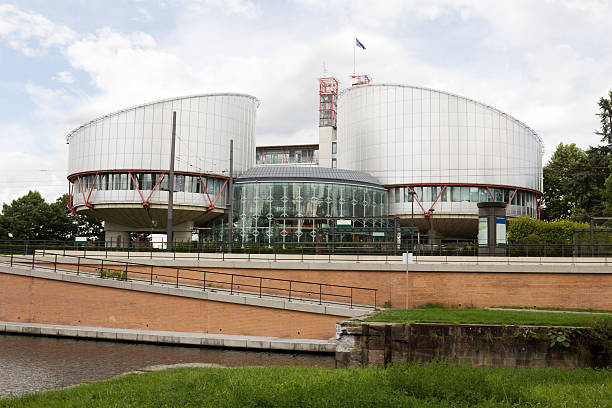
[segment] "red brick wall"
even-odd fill
[[[588,308],[612,310],[612,274],[556,273],[500,273],[478,272],[410,272],[409,277],[411,308],[427,302],[437,302],[483,307],[499,305],[510,306],[565,307],[572,308]],[[233,273],[317,282],[366,287],[378,289],[377,302],[380,307],[387,301],[391,302],[392,307],[405,307],[405,272],[393,271],[342,271],[292,270],[274,269],[270,270],[254,269],[221,269],[209,268],[215,270]],[[369,293],[354,293],[356,299],[371,304]]]
[[[328,339],[335,335],[335,323],[344,319],[341,317],[202,300],[51,280],[0,273],[0,320],[7,321],[138,329],[249,335],[274,337]]]
[[[588,308],[612,310],[612,273],[599,274],[579,273],[503,273],[481,272],[416,272],[410,272],[410,306],[414,307],[427,302],[441,302],[447,304],[482,307],[499,305],[508,306],[522,306]],[[392,307],[405,307],[405,271],[369,271],[268,269],[192,268],[203,270],[282,279],[372,288],[378,288],[377,303],[380,307],[387,301],[391,302]],[[154,279],[176,281],[176,268],[154,267]],[[180,283],[196,284],[197,281],[186,278],[203,279],[203,272],[180,270]],[[373,297],[371,292],[353,290],[354,303],[373,305]],[[318,298],[318,286],[294,285],[293,290],[305,290],[304,297]],[[151,267],[129,266],[130,271],[142,271],[144,275],[129,274],[142,278],[150,273]],[[236,277],[234,283],[236,287],[242,284],[258,285],[258,280]],[[346,295],[350,294],[349,290],[328,287],[324,287],[322,292]],[[229,282],[229,277],[207,273],[207,280],[215,280],[219,282]],[[268,282],[269,287],[275,285],[289,287],[281,282]],[[323,298],[338,300],[341,298],[323,295]],[[243,287],[239,289],[256,291],[257,288]],[[157,273],[169,275],[165,278],[156,275]],[[227,286],[216,282],[215,286]],[[286,291],[275,291],[287,295]]]

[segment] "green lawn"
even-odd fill
[[[514,309],[520,309],[541,310],[564,311],[582,312],[599,313],[603,313],[612,314],[612,310],[605,310],[585,308],[571,308],[549,307],[538,307],[516,306],[490,306],[495,308]]]
[[[392,366],[388,368],[342,369],[335,370],[312,367],[269,367],[215,368],[184,368],[122,377],[100,382],[82,385],[72,389],[29,395],[18,399],[0,400],[0,407],[401,407],[581,407],[612,407],[612,372],[608,370],[580,369],[576,370],[550,369],[472,368],[441,363],[429,363],[424,365]]]
[[[427,322],[460,324],[464,323],[481,324],[524,325],[567,326],[578,326],[589,327],[600,321],[608,319],[612,320],[610,316],[578,314],[572,314],[512,311],[499,311],[483,309],[453,309],[432,308],[416,310],[391,310],[378,313],[366,319],[366,321],[377,322],[391,322],[408,323]]]

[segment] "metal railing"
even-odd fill
[[[357,307],[376,309],[377,289],[317,282],[311,282],[251,275],[229,273],[190,268],[153,265],[128,261],[64,254],[38,254],[34,251],[31,255],[11,253],[0,257],[0,262],[14,267],[40,268],[65,273],[83,274],[93,277],[139,282],[181,288],[197,289],[210,292],[227,292],[231,295],[240,293],[260,297],[282,298],[291,301],[300,301],[318,304],[346,305],[350,308]]]
[[[302,260],[307,255],[353,255],[362,259],[368,256],[397,256],[404,252],[413,252],[416,257],[433,256],[478,256],[479,248],[477,242],[468,241],[445,242],[438,244],[418,244],[405,239],[400,246],[394,242],[377,241],[373,242],[279,242],[268,245],[247,244],[243,245],[237,244],[230,249],[226,243],[204,243],[192,242],[176,243],[169,249],[159,247],[160,243],[138,242],[125,246],[117,247],[103,241],[89,241],[83,245],[72,241],[28,241],[6,240],[0,242],[0,253],[30,254],[35,251],[60,251],[64,254],[71,251],[81,251],[85,255],[89,252],[103,253],[106,257],[115,252],[122,252],[129,258],[153,258],[158,254],[163,254],[164,259],[171,253],[173,258],[199,258],[200,254],[213,253],[220,254],[223,259],[232,257],[228,253],[252,255],[268,254],[276,260],[280,259],[284,256],[299,256]],[[563,241],[553,242],[544,242],[512,243],[505,246],[506,257],[612,257],[612,243],[585,243],[571,244]]]

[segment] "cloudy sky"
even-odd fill
[[[612,42],[610,38],[611,0],[386,0],[373,1],[266,0],[25,0],[0,2],[0,204],[25,194],[30,189],[38,189],[50,202],[66,191],[67,133],[82,123],[109,112],[148,101],[189,94],[227,91],[249,93],[262,100],[257,119],[257,144],[294,144],[317,142],[317,78],[323,75],[323,65],[341,81],[341,88],[350,86],[355,35],[368,48],[357,52],[357,70],[372,75],[374,82],[417,85],[453,92],[490,104],[520,119],[534,129],[546,142],[546,160],[559,142],[574,142],[583,148],[600,142],[594,132],[599,127],[596,101],[612,88]]]

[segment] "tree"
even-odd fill
[[[600,110],[601,111],[596,115],[600,117],[601,131],[595,132],[602,137],[601,141],[605,142],[609,145],[612,145],[612,90],[610,90],[608,96],[609,100],[604,97],[601,98],[598,103]]]
[[[74,214],[69,211],[68,206],[69,194],[64,194],[57,199],[56,202],[50,205],[54,217],[50,224],[60,233],[57,239],[64,240],[71,240],[78,236],[83,236],[95,240],[101,240],[103,233],[103,226],[100,220],[80,214]]]
[[[594,216],[601,216],[604,212],[606,206],[605,193],[605,183],[610,174],[609,164],[611,147],[608,145],[591,147],[586,152],[586,158],[581,162],[572,179],[570,186],[575,192],[578,198],[576,203],[576,207],[571,218],[581,222],[588,222]]]
[[[554,153],[543,170],[544,185],[543,200],[544,205],[541,215],[544,220],[551,220],[568,219],[572,216],[577,204],[579,198],[575,189],[573,179],[579,166],[585,162],[587,158],[587,154],[573,143],[565,145],[561,142],[557,147]]]
[[[1,229],[8,234],[1,239],[7,239],[9,232],[15,239],[22,240],[33,240],[48,239],[52,235],[47,226],[47,222],[51,217],[51,210],[38,191],[30,191],[29,193],[17,199],[13,200],[10,205],[4,203],[0,223]]]
[[[8,239],[8,233],[12,234],[14,239],[21,240],[71,240],[78,236],[86,236],[98,240],[102,233],[102,225],[101,221],[87,217],[83,215],[73,214],[68,210],[68,194],[59,197],[53,204],[47,204],[38,191],[31,192],[13,201],[10,205],[4,203],[2,213],[0,217],[0,240]]]

